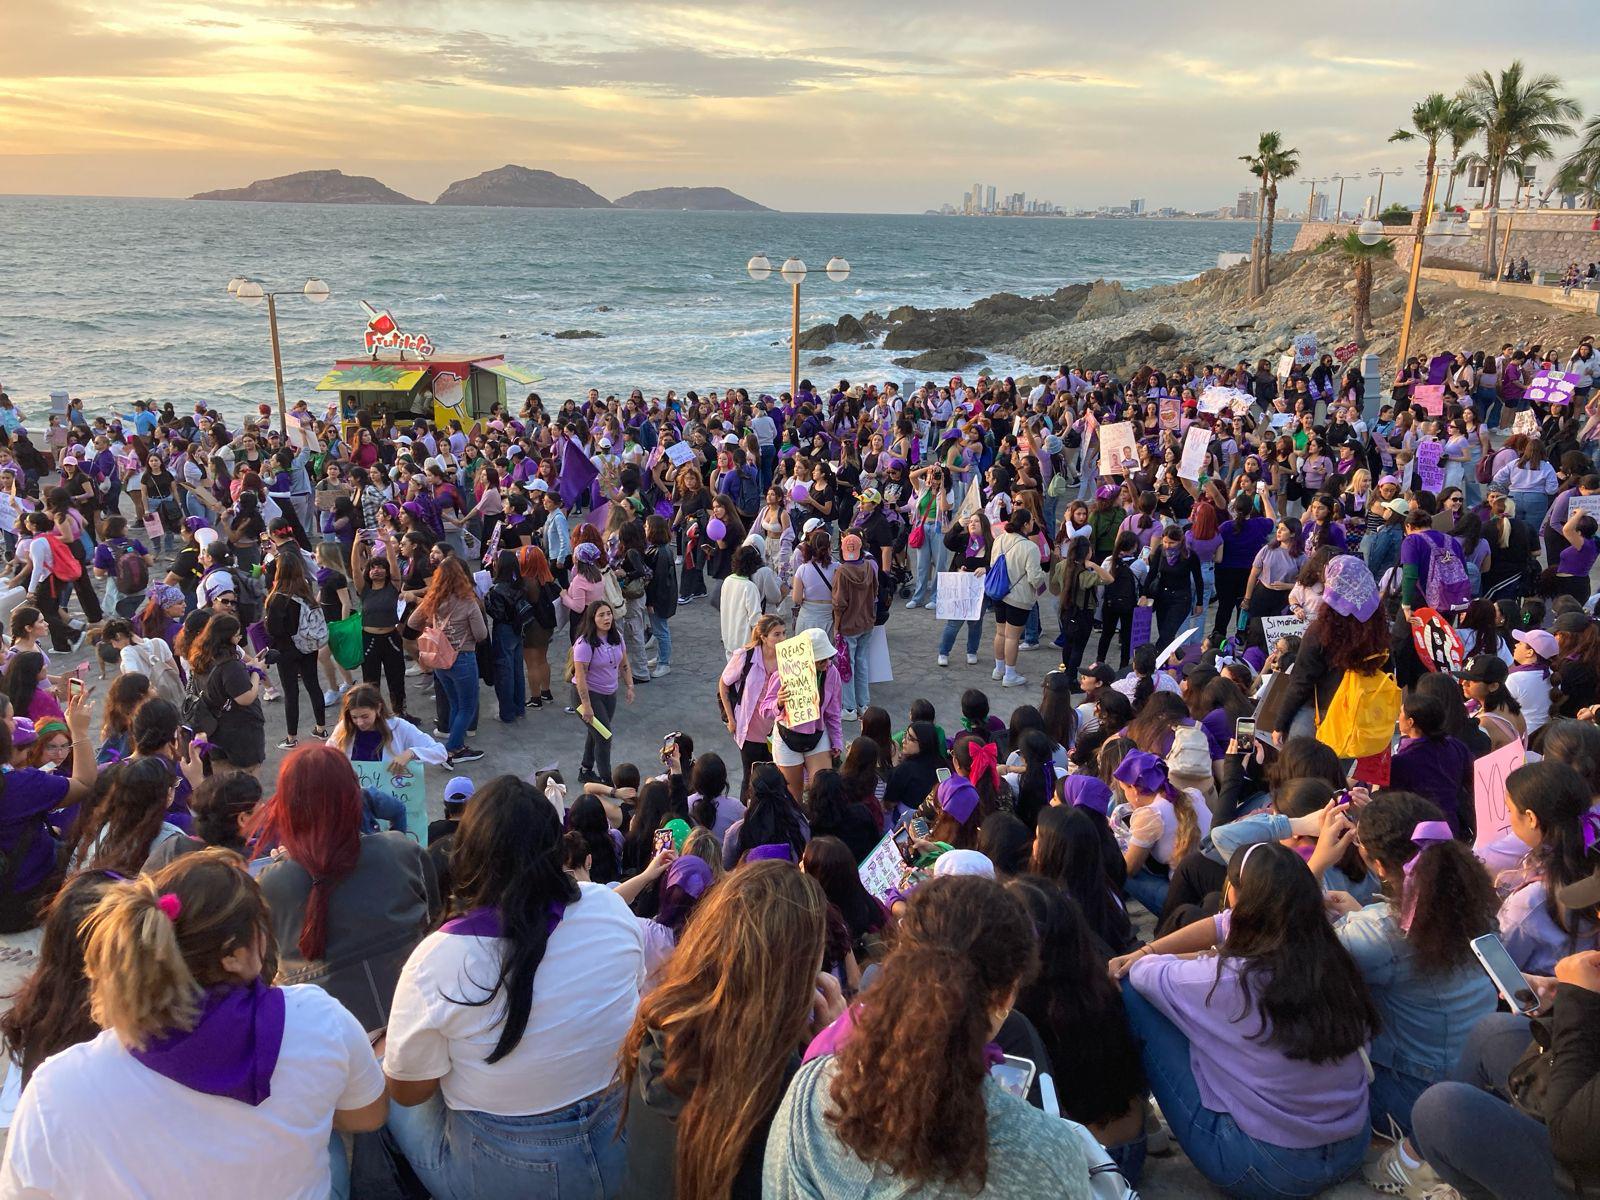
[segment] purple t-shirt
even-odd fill
[[[96,548],[92,562],[93,567],[111,574],[115,572],[117,557],[129,549],[141,557],[147,554],[146,548],[138,540],[116,539],[117,544],[115,548],[108,542],[102,542]]]
[[[1222,556],[1218,563],[1219,567],[1247,570],[1252,564],[1258,552],[1272,535],[1276,523],[1270,518],[1261,516],[1248,518],[1242,525],[1231,519],[1222,523],[1219,530],[1222,541]]]
[[[1557,573],[1563,575],[1587,577],[1597,557],[1600,557],[1600,541],[1594,538],[1588,538],[1578,547],[1567,545],[1560,551],[1557,567]]]
[[[65,804],[70,780],[66,777],[30,768],[19,768],[5,772],[0,797],[0,851],[11,856],[31,835],[31,842],[15,864],[10,884],[12,893],[26,892],[41,883],[53,868],[57,847],[57,840],[44,825],[43,816]]]
[[[624,644],[603,641],[593,646],[587,640],[580,640],[572,647],[573,661],[587,666],[587,684],[591,692],[608,695],[617,692],[619,677],[619,667],[625,652]]]

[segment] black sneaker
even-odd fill
[[[467,746],[447,756],[447,762],[453,766],[460,763],[472,762],[480,760],[485,757],[485,753],[479,749]]]
[[[541,697],[535,696],[527,702],[526,707],[537,709],[543,707],[543,701]]]

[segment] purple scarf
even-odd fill
[[[189,1031],[173,1031],[154,1039],[146,1049],[130,1052],[142,1065],[190,1089],[258,1106],[270,1096],[272,1076],[281,1050],[285,1025],[285,992],[269,986],[258,978],[249,985],[213,988],[207,993],[196,1025]]]
[[[446,922],[440,928],[441,933],[489,938],[503,937],[503,922],[500,910],[492,907],[480,907],[471,910],[461,916]],[[563,918],[567,906],[561,902],[550,903],[547,936],[553,933]]]

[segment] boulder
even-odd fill
[[[1097,280],[1090,288],[1078,309],[1076,319],[1080,321],[1125,314],[1139,303],[1129,295],[1120,282]]]
[[[1172,342],[1178,335],[1178,331],[1171,325],[1164,323],[1158,323],[1151,326],[1147,335],[1154,341],[1161,343]]]
[[[603,338],[605,335],[597,331],[582,329],[568,329],[549,334],[554,338],[560,340],[578,340]]]
[[[848,313],[840,317],[835,327],[835,335],[837,342],[864,343],[871,340],[861,321]]]
[[[835,357],[824,355],[814,356],[807,360],[807,366],[821,366],[830,365],[836,362]]]
[[[802,331],[798,344],[799,349],[806,350],[819,350],[825,348],[839,340],[836,327],[833,323],[825,323]]]
[[[895,365],[913,369],[932,371],[960,371],[983,361],[983,356],[965,349],[940,348],[928,350],[915,356],[893,360]]]

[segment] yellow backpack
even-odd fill
[[[1326,713],[1318,712],[1317,739],[1330,747],[1340,758],[1360,758],[1376,754],[1390,747],[1401,706],[1401,693],[1392,675],[1381,671],[1365,674],[1355,670],[1346,670]]]

